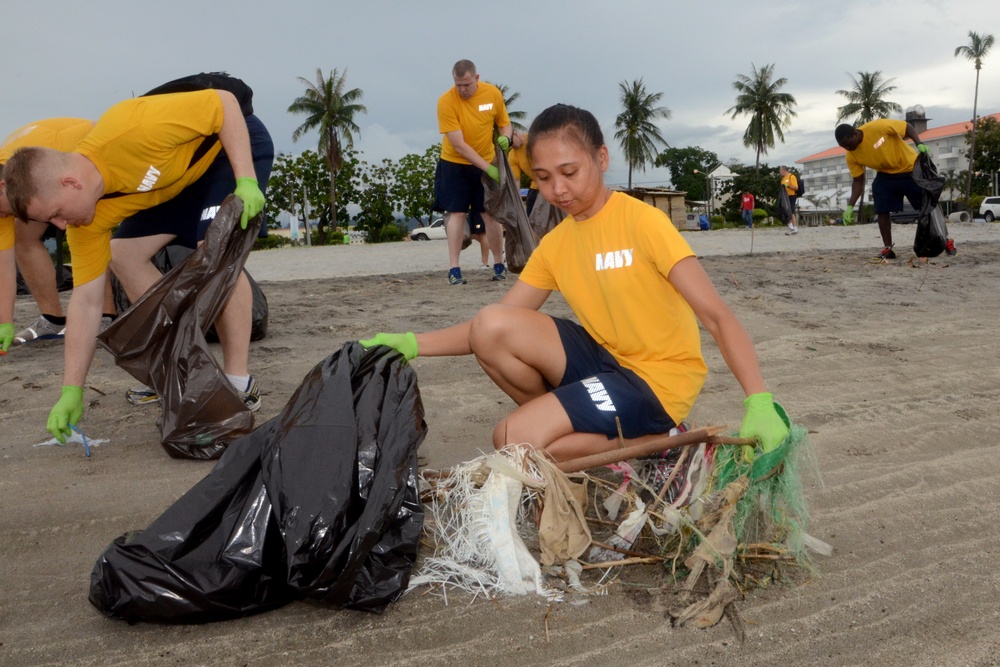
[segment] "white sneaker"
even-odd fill
[[[30,326],[16,334],[14,338],[14,344],[19,345],[33,342],[39,340],[60,339],[64,337],[65,331],[65,326],[54,324],[45,318],[44,315],[39,315],[36,321]]]
[[[491,270],[492,267],[486,264],[481,264],[481,266],[477,268],[479,268],[479,270]]]

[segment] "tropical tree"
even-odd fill
[[[721,207],[724,215],[727,219],[738,220],[740,216],[741,193],[750,192],[754,194],[756,199],[756,207],[768,211],[769,216],[774,214],[781,178],[778,167],[772,167],[765,163],[758,164],[754,166],[744,165],[734,162],[727,164],[734,177],[721,186],[718,194],[723,200]]]
[[[402,157],[395,165],[394,179],[401,212],[407,217],[416,219],[421,227],[424,226],[424,216],[430,221],[435,198],[434,191],[434,174],[441,148],[441,143],[429,147],[423,155],[409,154]]]
[[[994,172],[1000,172],[1000,122],[990,116],[979,119],[974,128],[975,132],[975,152],[971,154],[977,167],[972,180],[973,186],[971,191],[985,194],[989,193]],[[965,133],[965,141],[971,143],[973,129]]]
[[[673,188],[687,193],[687,199],[698,200],[704,200],[708,198],[706,190],[706,172],[720,163],[717,153],[696,147],[668,148],[657,156],[653,164],[657,167],[665,167],[669,169],[671,174],[671,183]]]
[[[520,97],[520,92],[511,92],[506,84],[494,84],[500,91],[504,99],[505,106],[512,125],[515,129],[526,132],[528,128],[521,122],[526,119],[526,112],[517,110],[512,110],[512,106]]]
[[[857,78],[848,73],[852,77],[853,86],[851,90],[837,90],[836,93],[846,98],[847,102],[844,106],[838,107],[837,122],[848,121],[857,126],[881,118],[886,118],[892,113],[902,112],[902,107],[897,103],[889,101],[885,98],[897,88],[892,83],[895,79],[883,80],[881,71],[867,72],[860,71]]]
[[[361,131],[354,119],[357,114],[367,113],[366,107],[359,103],[364,92],[357,88],[346,91],[346,68],[343,74],[339,74],[336,68],[325,78],[321,69],[317,68],[316,81],[312,82],[302,77],[297,77],[306,87],[304,94],[294,100],[287,112],[306,115],[306,119],[293,133],[292,137],[294,142],[306,133],[315,129],[319,132],[319,153],[326,161],[330,174],[329,182],[330,204],[333,225],[337,226],[337,173],[343,165],[343,149],[353,147],[353,134]]]
[[[969,155],[969,163],[967,187],[967,201],[971,203],[972,187],[972,175],[975,171],[974,167],[975,151],[979,76],[983,60],[994,43],[994,38],[992,34],[981,35],[973,31],[968,32],[969,44],[960,46],[955,49],[954,57],[961,55],[974,62],[976,72],[971,141]]]
[[[624,81],[619,83],[620,99],[623,109],[615,121],[615,137],[620,143],[624,155],[629,164],[628,177],[628,189],[631,190],[633,169],[645,170],[646,164],[654,162],[660,145],[667,148],[668,144],[653,121],[671,118],[671,112],[667,107],[656,106],[662,97],[662,93],[648,93],[641,78],[630,83]]]
[[[740,115],[750,115],[750,122],[743,136],[744,147],[754,148],[756,152],[755,171],[760,169],[760,156],[775,146],[775,136],[784,143],[783,129],[789,126],[792,118],[797,115],[793,109],[796,101],[792,94],[779,92],[787,83],[786,77],[774,79],[774,64],[768,64],[759,69],[752,64],[752,72],[750,76],[739,74],[732,85],[737,92],[736,104],[725,112],[735,119]]]

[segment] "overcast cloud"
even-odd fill
[[[522,95],[512,108],[533,115],[559,101],[593,110],[613,145],[613,121],[619,110],[618,82],[643,78],[649,92],[663,92],[662,104],[674,114],[660,125],[663,136],[675,147],[694,145],[716,152],[722,161],[754,162],[754,153],[740,141],[748,121],[723,113],[734,104],[733,79],[771,62],[799,104],[784,141],[761,159],[771,164],[789,163],[832,146],[836,109],[844,101],[834,91],[851,87],[849,73],[878,70],[898,86],[891,99],[906,107],[923,104],[932,127],[971,119],[975,72],[971,62],[953,56],[955,47],[968,43],[967,31],[1000,34],[1000,3],[980,0],[929,0],[817,3],[800,0],[684,2],[664,1],[489,2],[441,0],[420,2],[267,0],[215,1],[6,0],[3,15],[6,51],[0,136],[36,119],[57,116],[97,117],[109,105],[174,78],[199,71],[225,70],[246,80],[255,90],[255,107],[282,153],[315,148],[315,135],[293,144],[290,136],[302,119],[285,111],[304,88],[296,77],[314,78],[316,68],[347,70],[347,84],[362,89],[369,114],[360,116],[356,145],[370,162],[423,151],[438,140],[435,101],[451,84],[450,68],[458,58],[473,59],[484,80],[505,84]],[[1000,43],[985,60],[979,87],[979,114],[1000,112]],[[659,169],[633,175],[636,183],[667,185],[670,173]],[[608,183],[625,183],[628,169],[615,148]]]

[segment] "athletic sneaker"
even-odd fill
[[[255,412],[259,410],[261,406],[261,401],[258,384],[255,379],[251,375],[249,382],[248,390],[239,392],[244,404],[251,412]]]
[[[891,246],[887,246],[879,253],[876,259],[882,259],[887,260],[892,259],[896,259],[896,255],[893,250]]]
[[[460,285],[468,283],[462,276],[460,269],[456,267],[449,270],[448,276],[448,280],[450,285]]]
[[[790,230],[785,232],[785,235],[796,235],[798,232],[798,228],[793,228],[795,229],[788,229]]]
[[[490,270],[491,267],[487,264],[482,264],[478,267],[479,269],[480,270]]]
[[[953,239],[949,238],[946,242],[946,246],[945,251],[947,255],[952,256],[957,255],[957,250]]]
[[[145,385],[140,385],[128,389],[126,393],[126,399],[130,404],[138,406],[158,403],[161,399],[153,389]]]
[[[65,325],[58,325],[51,322],[44,317],[44,315],[39,315],[38,319],[29,327],[17,333],[14,338],[13,344],[16,345],[24,344],[39,340],[43,340],[60,339],[64,337],[65,331]]]
[[[497,263],[493,265],[494,274],[490,279],[494,281],[505,280],[507,276],[507,270],[504,264],[500,263]]]

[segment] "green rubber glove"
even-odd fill
[[[241,228],[245,231],[249,220],[257,216],[263,210],[265,202],[265,198],[259,187],[256,179],[249,177],[236,178],[236,187],[234,193],[243,203],[243,210],[240,222]]]
[[[745,400],[746,413],[739,432],[739,436],[745,438],[754,438],[760,441],[762,448],[765,453],[777,448],[788,434],[790,430],[775,408],[772,393],[763,392],[750,395]]]
[[[71,435],[70,425],[76,425],[82,417],[84,408],[83,403],[83,387],[67,385],[62,387],[62,395],[50,412],[47,424],[47,430],[60,442],[65,444],[65,438]]]
[[[373,338],[359,341],[362,346],[367,349],[376,346],[383,345],[391,348],[402,354],[407,362],[418,356],[418,348],[415,336],[411,331],[403,334],[383,333],[376,334]]]
[[[842,218],[844,225],[849,225],[853,223],[854,219],[854,205],[847,205]]]
[[[497,143],[503,152],[507,154],[510,148],[510,142],[509,138],[501,134],[497,139]]]
[[[499,184],[500,180],[499,171],[497,167],[491,164],[487,169],[485,173],[494,181]]]
[[[15,333],[14,325],[11,323],[0,323],[0,353],[6,354],[13,341]]]
[[[925,144],[921,143],[918,143],[916,147],[917,151],[921,153],[926,153],[928,152],[928,148]]]

